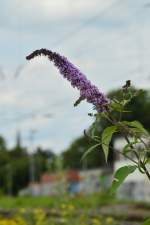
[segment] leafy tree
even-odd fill
[[[136,90],[139,92],[138,97],[133,98],[129,104],[127,104],[128,112],[124,113],[122,119],[124,120],[128,120],[130,121],[135,120],[139,121],[143,124],[146,129],[150,130],[150,115],[149,117],[150,109],[150,91],[144,90]],[[122,93],[121,90],[113,90],[115,91],[111,91],[108,95],[110,98],[114,98],[115,97],[120,100],[121,98]],[[135,90],[134,88],[133,90]]]
[[[63,158],[63,162],[64,168],[75,169],[87,169],[101,167],[107,166],[106,165],[104,158],[104,154],[103,156],[102,150],[100,146],[96,148],[94,152],[85,158],[86,159],[81,160],[83,155],[87,150],[88,149],[95,144],[93,140],[89,140],[88,137],[84,136],[82,136],[74,141],[67,150],[63,152],[62,156]],[[109,161],[110,163],[110,160]]]
[[[35,167],[36,168],[35,175],[36,180],[39,181],[41,176],[43,173],[44,172],[50,170],[50,171],[54,171],[55,169],[55,162],[54,164],[55,159],[55,155],[51,150],[47,149],[43,150],[42,148],[38,147],[36,151],[33,155],[34,159]]]
[[[21,145],[21,142],[18,135],[17,138],[16,144],[13,148],[9,149],[7,147],[5,141],[3,137],[0,137],[0,187],[3,192],[10,195],[16,195],[20,189],[21,189],[27,186],[30,181],[30,173],[31,159],[30,161],[31,154],[29,154],[26,148]],[[34,159],[35,172],[34,177],[35,177],[35,181],[39,181],[40,177],[43,172],[48,170],[47,163],[49,158],[50,159],[51,157],[51,163],[53,163],[54,159],[55,156],[53,152],[49,150],[44,150],[41,148],[37,148],[37,150],[32,156]],[[54,169],[54,165],[50,168],[48,168],[52,170]]]

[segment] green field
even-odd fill
[[[81,196],[72,197],[68,195],[59,196],[33,197],[0,197],[0,208],[7,209],[14,208],[18,208],[22,207],[27,208],[25,207],[38,208],[51,208],[56,207],[54,208],[59,208],[61,204],[71,204],[78,208],[85,208],[83,209],[90,208],[96,208],[100,206],[101,205],[107,204],[111,204],[114,202],[116,202],[115,198],[111,197],[106,194],[94,194],[92,195],[85,196],[79,195]]]
[[[106,194],[96,194],[88,196],[80,196],[72,197],[67,195],[63,196],[43,197],[0,197],[0,225],[58,225],[56,224],[73,225],[113,225],[139,225],[149,216],[150,212],[150,205],[141,203],[131,203],[123,201],[119,201],[112,197]]]

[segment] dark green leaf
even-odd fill
[[[106,162],[107,161],[109,150],[109,145],[112,138],[112,135],[117,131],[117,127],[115,126],[112,126],[108,127],[103,131],[102,136],[102,147],[104,152],[105,158]]]
[[[141,224],[144,225],[150,225],[150,218],[145,221],[143,221],[145,222]]]
[[[111,194],[115,193],[119,187],[123,182],[127,176],[135,171],[137,167],[132,165],[128,165],[130,166],[125,166],[118,169],[115,174],[114,179],[112,183],[111,189],[110,190]]]
[[[123,123],[131,127],[136,128],[136,131],[134,128],[134,131],[138,132],[146,136],[148,136],[148,132],[139,121],[133,121],[131,122],[127,121],[123,121]]]
[[[146,158],[145,164],[150,164],[150,158],[148,158],[147,160]]]
[[[75,107],[79,105],[81,102],[82,101],[85,99],[84,97],[80,96],[74,104]]]
[[[123,105],[122,105],[119,103],[115,103],[117,102],[111,104],[112,109],[116,110],[114,111],[122,112],[123,110]]]
[[[87,155],[89,154],[94,150],[96,150],[94,149],[102,144],[100,143],[97,144],[89,148],[83,155],[81,159],[82,160],[84,160]]]
[[[123,112],[121,113],[130,112],[132,111],[126,110],[124,109],[124,105],[122,104],[126,104],[124,102],[120,103],[122,102],[118,103],[114,102],[116,103],[112,103],[111,105],[112,109],[118,112]]]
[[[130,100],[127,100],[125,99],[121,101],[121,104],[124,106],[130,102]]]

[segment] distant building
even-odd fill
[[[103,171],[99,169],[95,169],[91,170],[87,170],[79,171],[71,170],[63,172],[51,173],[44,173],[41,177],[41,179],[39,183],[30,183],[27,188],[24,189],[19,192],[19,195],[25,195],[40,196],[38,195],[47,196],[56,195],[60,194],[69,193],[72,195],[81,194],[88,194],[98,192],[104,188],[104,183],[101,178],[103,173]],[[105,188],[109,186],[111,179],[112,179],[110,175],[106,175],[105,178]]]
[[[75,170],[71,170],[66,173],[67,189],[68,193],[75,195],[75,194],[79,194],[81,191],[81,184],[80,186],[82,178],[83,177],[81,177],[79,172]]]

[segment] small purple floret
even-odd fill
[[[70,81],[72,86],[77,88],[80,92],[80,97],[87,100],[87,102],[91,103],[96,107],[97,111],[98,111],[102,112],[107,110],[108,106],[108,100],[106,96],[104,96],[103,92],[102,94],[96,86],[92,84],[80,70],[70,62],[69,63],[68,59],[63,56],[59,55],[59,54],[46,49],[41,49],[35,51],[25,58],[28,60],[40,55],[48,56],[49,60],[54,62],[54,64],[58,69],[60,73],[61,74],[69,81]]]

